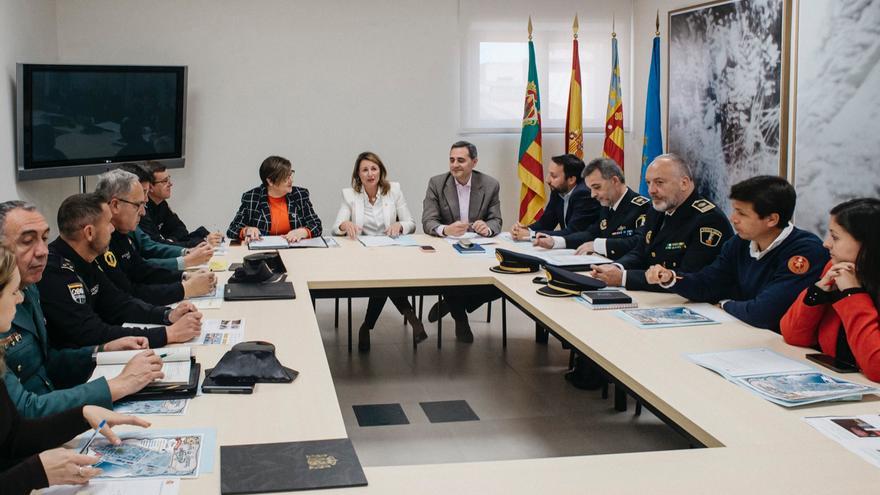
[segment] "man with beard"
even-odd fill
[[[581,176],[585,166],[583,161],[575,155],[568,154],[552,157],[552,163],[548,166],[547,183],[551,190],[550,198],[540,219],[527,226],[518,222],[513,225],[511,233],[516,240],[534,240],[535,244],[548,248],[565,245],[563,237],[586,229],[597,221],[599,206],[596,200],[592,199]]]
[[[185,302],[173,309],[163,306],[155,306],[134,298],[118,289],[101,269],[96,260],[107,251],[113,229],[110,208],[102,196],[92,193],[73,195],[62,202],[58,214],[59,237],[49,245],[48,263],[42,279],[38,284],[51,345],[57,348],[99,345],[124,336],[145,336],[153,349],[172,343],[186,342],[200,334],[201,315],[191,303]],[[125,321],[164,325],[156,328],[129,328],[121,326]]]

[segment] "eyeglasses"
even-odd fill
[[[146,202],[147,201],[135,202],[129,201],[125,199],[119,198],[118,197],[114,199],[116,199],[121,202],[126,203],[133,206],[138,210],[145,208]]]
[[[165,178],[161,180],[154,181],[153,184],[172,184],[172,178],[170,175]]]

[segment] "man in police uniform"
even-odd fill
[[[796,197],[795,188],[783,178],[776,176],[756,176],[736,184],[731,189],[732,210],[731,219],[737,235],[725,243],[716,261],[694,274],[654,265],[646,272],[647,282],[657,284],[693,301],[715,303],[730,314],[750,325],[779,332],[780,320],[801,291],[818,281],[830,256],[818,236],[797,228],[790,222],[795,209]]]
[[[113,229],[110,210],[105,200],[98,194],[76,194],[63,201],[58,213],[59,237],[49,245],[49,254],[46,270],[38,286],[52,346],[60,348],[102,344],[123,336],[146,336],[152,348],[161,347],[169,343],[186,342],[200,334],[201,316],[191,303],[183,302],[174,309],[148,304],[121,291],[111,282],[95,260],[107,250]],[[121,325],[125,322],[132,322],[165,325],[157,328],[128,328]]]
[[[9,396],[19,412],[26,417],[41,417],[84,405],[95,405],[110,408],[114,401],[136,392],[162,375],[160,358],[148,350],[132,358],[118,377],[108,380],[102,378],[86,383],[94,367],[94,354],[101,346],[92,346],[64,349],[54,349],[48,345],[47,332],[37,289],[34,284],[40,280],[47,262],[48,250],[47,242],[49,230],[48,224],[34,205],[20,201],[0,202],[0,244],[15,254],[21,281],[20,287],[25,299],[17,307],[10,331],[0,334],[0,343],[6,350],[5,358],[8,370],[3,377]],[[110,351],[144,349],[148,345],[145,337],[124,337],[105,344],[101,350]]]
[[[720,251],[721,245],[732,236],[732,230],[728,221],[716,206],[697,193],[690,168],[675,154],[665,154],[657,157],[647,169],[645,177],[648,185],[653,207],[649,212],[644,227],[644,237],[630,252],[619,258],[615,264],[593,266],[592,275],[612,286],[623,286],[631,290],[665,291],[665,289],[647,282],[644,271],[653,265],[659,264],[667,268],[689,272],[695,272],[714,261]]]
[[[553,239],[553,245],[550,246],[541,239],[534,244],[544,247],[576,249],[578,255],[597,253],[612,259],[618,259],[632,249],[640,240],[638,228],[644,225],[650,204],[650,200],[634,192],[626,185],[623,172],[613,160],[606,158],[596,158],[589,163],[584,172],[585,182],[592,195],[602,207],[599,214],[599,219],[584,230]]]
[[[140,219],[144,215],[145,193],[136,175],[117,169],[102,174],[99,178],[96,187],[96,192],[107,200],[111,213],[111,222],[114,228],[108,250],[97,259],[104,272],[119,289],[135,297],[151,304],[162,305],[175,303],[187,298],[205,295],[216,288],[216,279],[213,273],[206,270],[190,273],[161,268],[146,262],[137,250],[128,234],[136,228]]]

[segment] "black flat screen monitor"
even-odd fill
[[[186,66],[49,65],[17,64],[17,151],[17,178],[21,180],[92,175],[106,171],[123,162],[157,161],[170,168],[184,166],[185,152]]]

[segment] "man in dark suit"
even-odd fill
[[[511,233],[515,239],[524,240],[540,238],[549,239],[553,237],[563,237],[586,229],[598,219],[599,205],[595,199],[591,198],[588,190],[581,176],[585,167],[584,162],[574,154],[567,154],[552,157],[552,163],[548,166],[547,183],[551,190],[551,195],[542,215],[538,220],[527,226],[518,222],[514,224]]]
[[[424,231],[430,235],[459,237],[470,231],[488,237],[495,236],[501,231],[502,223],[498,180],[474,170],[478,161],[476,145],[461,140],[452,145],[449,156],[449,172],[432,177],[429,181],[423,205],[422,223]],[[445,296],[444,305],[436,304],[429,313],[429,321],[436,321],[449,311],[455,320],[457,339],[463,342],[473,342],[473,336],[467,320],[466,311],[471,312],[484,304],[498,297],[497,290],[493,288],[478,288],[473,291],[459,291]]]
[[[577,254],[597,253],[612,259],[618,259],[635,247],[641,238],[639,228],[644,225],[650,208],[650,199],[639,195],[626,185],[623,172],[613,160],[606,158],[596,158],[589,163],[584,171],[585,182],[592,195],[602,206],[599,216],[599,220],[591,225],[585,230],[564,236],[564,244],[556,247],[577,248]]]

